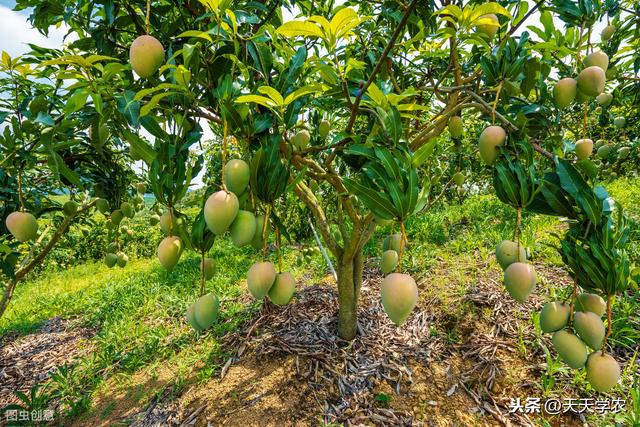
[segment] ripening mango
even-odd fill
[[[161,264],[166,270],[171,271],[177,264],[181,255],[183,247],[180,238],[173,236],[168,236],[162,240],[158,247],[157,255]]]
[[[576,141],[575,146],[575,154],[579,160],[583,160],[588,159],[591,155],[593,151],[593,147],[594,145],[592,140],[588,138],[580,139],[580,140]]]
[[[164,49],[161,43],[155,38],[149,35],[143,35],[136,38],[131,45],[129,56],[131,65],[133,69],[139,77],[144,78],[152,76],[160,67],[164,61]]]
[[[391,273],[397,267],[399,260],[398,252],[392,249],[387,249],[389,250],[384,251],[381,258],[380,267],[383,273],[386,274]]]
[[[613,123],[616,128],[619,129],[623,128],[626,124],[626,118],[624,117],[619,116],[614,119]]]
[[[448,126],[449,130],[452,137],[455,138],[459,138],[462,136],[463,132],[463,124],[462,120],[460,116],[453,116],[449,119]]]
[[[587,347],[577,336],[565,329],[563,329],[554,333],[552,340],[555,350],[564,362],[571,367],[575,369],[582,368],[587,360]]]
[[[128,257],[125,253],[121,252],[119,252],[116,254],[117,258],[117,264],[120,268],[124,268],[128,262]]]
[[[612,37],[616,30],[616,26],[612,25],[607,25],[601,32],[601,40],[604,41],[608,41]]]
[[[306,149],[310,141],[310,133],[304,129],[299,131],[292,137],[291,141],[293,145],[296,149],[300,151]]]
[[[108,201],[102,198],[98,198],[95,205],[99,212],[103,213],[101,214],[106,214],[109,210],[109,206]]]
[[[396,233],[386,237],[383,242],[383,251],[387,251],[387,250],[391,249],[399,253],[402,245],[403,251],[406,247],[406,242],[403,242],[401,233]]]
[[[173,235],[177,230],[177,222],[174,214],[169,210],[167,210],[160,216],[159,221],[160,227],[162,231],[165,235]]]
[[[580,92],[589,97],[595,97],[601,93],[602,93],[605,87],[606,79],[605,71],[601,67],[594,65],[586,68],[580,72],[577,78],[577,85]]]
[[[215,271],[215,264],[213,259],[208,257],[201,260],[200,267],[201,272],[206,280],[209,280],[213,278]]]
[[[381,288],[381,298],[383,307],[386,313],[396,326],[402,325],[408,317],[417,303],[418,293],[418,288],[413,278],[407,274],[397,273],[391,273],[382,281]]]
[[[186,318],[188,322],[196,331],[200,331],[204,329],[198,324],[198,323],[195,318],[195,303],[187,307],[186,314]]]
[[[498,126],[489,126],[483,130],[479,138],[479,151],[481,159],[484,163],[489,165],[493,164],[496,160],[499,152],[498,147],[504,144],[506,137],[506,133],[502,127]]]
[[[607,354],[603,354],[602,351],[597,351],[589,355],[586,363],[587,379],[591,385],[596,391],[605,392],[614,387],[620,378],[621,374],[621,368],[617,361],[611,356]]]
[[[225,233],[233,222],[239,210],[239,201],[237,197],[234,193],[221,190],[210,195],[205,204],[204,211],[205,222],[210,231],[217,235],[221,235]]]
[[[596,97],[596,101],[600,106],[604,107],[608,107],[611,103],[613,99],[613,95],[609,93],[603,92]]]
[[[75,215],[78,209],[78,205],[75,201],[69,200],[63,205],[63,209],[64,215],[69,217]]]
[[[294,276],[288,272],[283,272],[276,275],[275,281],[268,292],[269,299],[276,305],[284,305],[289,303],[294,296],[296,283]]]
[[[250,293],[257,299],[261,299],[266,296],[273,285],[276,278],[276,272],[275,268],[271,262],[266,261],[264,262],[258,262],[252,265],[247,274],[247,283]]]
[[[608,67],[609,61],[608,55],[601,51],[595,51],[585,57],[583,62],[585,67],[598,66],[606,73]]]
[[[114,253],[106,253],[105,256],[104,260],[105,264],[108,268],[111,268],[115,266],[118,260],[118,256]]]
[[[544,305],[540,313],[539,323],[543,332],[548,333],[557,331],[566,327],[570,316],[570,306],[561,302],[551,302]]]
[[[537,276],[534,267],[530,264],[522,262],[514,262],[507,267],[504,272],[504,283],[507,290],[511,297],[520,302],[525,302],[535,286],[537,280]]]
[[[244,161],[240,159],[233,159],[226,163],[225,170],[224,183],[227,189],[239,197],[244,193],[249,183],[251,174],[249,165]]]
[[[10,233],[20,242],[25,242],[33,240],[37,237],[38,225],[36,218],[32,214],[25,212],[13,212],[7,216],[5,223]]]
[[[604,299],[597,294],[589,293],[580,293],[575,302],[575,311],[586,311],[594,313],[600,317],[606,312],[606,303]]]
[[[256,217],[256,227],[255,232],[253,238],[251,242],[251,246],[255,249],[260,250],[258,249],[263,249],[264,244],[263,235],[263,231],[266,231],[266,237],[268,237],[271,230],[270,231],[269,220],[265,215],[261,214]],[[266,221],[266,230],[264,230],[265,223]]]
[[[605,326],[601,319],[597,314],[590,312],[581,312],[579,311],[574,313],[574,320],[573,324],[575,330],[580,337],[587,345],[595,350],[599,350],[602,346],[605,334]]]
[[[331,128],[331,124],[330,124],[329,120],[323,119],[319,125],[318,130],[320,137],[324,139],[325,138],[327,137],[329,133]]]
[[[488,21],[482,23],[475,26],[478,31],[483,34],[489,39],[493,39],[498,30],[500,26],[498,17],[494,14],[486,14],[479,17],[479,19],[483,21]]]
[[[256,231],[256,218],[252,212],[243,210],[239,210],[233,222],[230,227],[230,231],[231,239],[236,246],[240,247],[251,243]]]
[[[563,78],[554,85],[553,92],[554,101],[557,107],[561,109],[568,107],[575,100],[577,92],[577,81],[572,78]]]
[[[198,298],[194,304],[193,315],[195,321],[201,329],[208,329],[217,319],[220,304],[219,299],[214,293],[209,293]]]
[[[518,261],[523,262],[527,261],[527,257],[525,247],[520,243],[518,256],[518,243],[510,240],[502,240],[498,245],[496,249],[496,258],[499,264],[503,270],[513,263]]]
[[[133,208],[130,203],[126,202],[123,202],[120,207],[121,212],[122,210],[123,215],[129,218],[133,218],[135,213]]]

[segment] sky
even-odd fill
[[[59,48],[63,43],[63,39],[67,31],[66,27],[56,28],[50,28],[49,37],[43,35],[33,28],[27,20],[29,12],[27,11],[16,12],[11,9],[15,6],[15,1],[11,0],[0,0],[0,50],[6,51],[13,57],[27,52],[29,48],[27,43],[32,43],[51,48]]]

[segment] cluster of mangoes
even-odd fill
[[[388,275],[383,280],[381,284],[381,302],[386,313],[396,326],[402,325],[406,320],[416,305],[418,297],[418,289],[415,281],[410,275],[397,272],[392,272],[397,268],[399,261],[399,253],[406,248],[406,243],[401,233],[395,233],[386,237],[383,243],[383,250],[380,267],[383,273]]]
[[[553,94],[555,104],[560,110],[569,106],[575,101],[584,102],[593,97],[598,105],[595,111],[600,114],[603,108],[608,108],[614,99],[612,94],[604,91],[609,69],[609,58],[603,51],[596,51],[584,57],[582,70],[578,75],[576,79],[569,77],[561,79],[554,85]],[[581,138],[575,142],[574,150],[578,160],[585,160],[591,157],[595,147],[597,157],[602,159],[607,157],[613,152],[613,146],[602,141],[598,141],[595,145],[591,138]],[[616,129],[622,129],[626,124],[626,119],[621,116],[613,118],[613,124]],[[618,154],[623,160],[630,152],[629,147],[620,147]]]
[[[248,202],[248,187],[250,179],[250,169],[248,164],[240,159],[233,159],[225,164],[223,179],[225,188],[210,195],[205,202],[204,211],[204,219],[208,229],[217,236],[222,236],[228,232],[234,245],[238,247],[250,245],[256,249],[263,248],[264,240],[270,229],[269,219],[264,215],[256,215],[251,211]],[[248,290],[256,298],[261,299],[268,295],[272,302],[279,305],[287,304],[292,298],[295,291],[295,280],[292,274],[287,272],[278,273],[271,262],[257,262],[250,268],[247,277]],[[172,270],[178,262],[184,248],[182,240],[173,233],[181,226],[180,221],[171,210],[167,210],[161,217],[151,217],[152,224],[159,224],[166,236],[158,246],[158,259],[166,270]],[[197,330],[207,329],[213,322],[218,312],[219,303],[213,304],[218,299],[212,294],[207,294],[196,301],[187,311],[187,320]],[[214,269],[214,260],[207,257],[200,267],[207,280],[212,277]],[[241,210],[241,199],[243,205]]]
[[[133,235],[133,230],[129,229],[126,225],[122,225],[122,221],[126,218],[133,218],[136,212],[144,208],[144,198],[143,196],[146,191],[146,184],[142,182],[135,185],[138,194],[129,201],[122,202],[119,208],[110,212],[110,207],[107,200],[100,198],[96,199],[96,209],[107,217],[106,226],[108,230],[113,231],[117,234],[125,233],[129,235]],[[116,265],[123,269],[128,262],[128,257],[121,249],[118,239],[110,243],[106,248],[104,260],[105,264],[109,269]]]
[[[499,264],[502,268],[504,272],[504,284],[511,297],[520,302],[525,302],[535,287],[537,281],[537,277],[535,269],[533,265],[527,263],[527,250],[521,245],[519,241],[504,240],[498,244],[496,251],[496,257]]]
[[[290,141],[292,146],[295,151],[303,151],[308,147],[311,140],[311,134],[307,128],[306,124],[302,122],[299,122],[297,127],[300,129],[291,136]],[[322,140],[327,137],[331,129],[331,124],[327,119],[323,119],[318,126],[318,134]]]
[[[546,333],[553,333],[552,343],[560,358],[572,368],[579,369],[586,366],[587,379],[593,388],[598,391],[603,392],[610,390],[619,380],[621,372],[618,362],[610,355],[604,352],[603,345],[606,332],[605,326],[601,318],[607,310],[606,302],[599,295],[588,293],[581,293],[575,300],[573,313],[571,313],[571,306],[563,302],[558,301],[547,303],[541,310],[539,320],[542,331]],[[594,351],[588,354],[588,348]]]
[[[307,265],[312,261],[313,257],[319,255],[320,251],[319,247],[315,246],[308,247],[303,247],[300,252],[300,253],[296,259],[296,263],[298,266]]]

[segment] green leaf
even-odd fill
[[[65,112],[68,114],[73,113],[78,111],[86,105],[87,98],[89,94],[85,89],[80,89],[75,92],[69,97],[65,106]]]
[[[195,30],[190,30],[182,33],[175,37],[178,38],[199,38],[204,39],[210,42],[210,43],[214,43],[211,37],[207,32]]]
[[[140,155],[142,159],[147,165],[151,165],[156,157],[157,153],[147,142],[143,140],[140,136],[125,129],[123,131],[123,135],[127,141],[131,144]]]
[[[275,32],[286,37],[295,37],[299,36],[306,37],[319,37],[323,38],[324,34],[320,28],[316,25],[310,22],[306,21],[297,21],[293,20],[285,23],[279,27]]]
[[[426,160],[432,156],[437,142],[437,138],[435,138],[428,141],[414,152],[412,159],[412,166],[416,168],[422,166]]]
[[[342,38],[349,34],[361,21],[361,20],[357,13],[352,9],[347,7],[339,10],[330,21],[330,31],[336,39]]]
[[[375,83],[372,83],[367,90],[367,94],[372,101],[375,105],[383,107],[387,104],[387,100],[384,94],[378,87]]]
[[[281,94],[275,89],[269,86],[262,86],[258,88],[258,92],[262,94],[267,95],[277,106],[281,106],[285,104],[284,100]]]
[[[348,191],[356,196],[373,213],[383,219],[392,219],[396,216],[391,202],[379,193],[368,187],[362,185],[356,181],[351,179],[345,179],[344,184]]]
[[[243,95],[236,98],[235,103],[256,103],[263,106],[271,109],[277,106],[275,102],[271,99],[263,96],[255,95]]]
[[[312,85],[306,86],[298,89],[286,96],[284,100],[284,105],[288,105],[297,99],[306,95],[310,94],[314,94],[319,92],[323,92],[327,87],[322,84],[314,84]]]
[[[159,102],[164,98],[168,96],[171,96],[175,94],[175,92],[166,91],[168,92],[164,92],[154,95],[140,110],[140,117],[146,116],[152,109],[156,107]]]

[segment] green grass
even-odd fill
[[[235,249],[227,239],[217,239],[212,255],[217,262],[216,275],[207,285],[208,290],[216,290],[222,301],[221,319],[206,333],[196,333],[185,323],[185,308],[196,299],[199,287],[199,261],[195,254],[186,254],[173,272],[165,272],[154,258],[132,259],[124,269],[108,269],[99,261],[55,271],[45,270],[39,275],[20,285],[6,315],[0,321],[0,336],[10,332],[25,334],[36,330],[46,320],[57,315],[77,321],[81,325],[95,328],[96,334],[91,340],[92,352],[72,366],[60,369],[53,377],[49,387],[39,393],[60,399],[69,416],[77,416],[90,408],[93,397],[101,390],[108,393],[106,379],[117,377],[125,389],[131,376],[142,369],[152,370],[162,364],[172,364],[176,373],[171,385],[178,391],[190,380],[205,381],[218,372],[225,359],[219,340],[254,313],[261,303],[241,304],[237,298],[247,291],[242,286],[248,267],[260,257],[252,249]],[[475,265],[477,255],[493,263],[491,256],[499,240],[512,238],[516,213],[489,194],[468,198],[464,203],[440,206],[406,223],[411,245],[405,260],[405,268],[418,275],[426,272],[440,260],[461,267],[449,272],[446,277],[435,277],[434,288],[448,286],[451,293],[460,296],[467,292],[465,278],[475,273],[464,268]],[[532,249],[533,259],[556,265],[561,264],[554,233],[561,233],[561,223],[555,218],[524,214],[523,219],[523,243]],[[621,316],[611,340],[618,345],[630,347],[637,343],[638,325],[632,319],[640,309],[637,298],[620,301],[614,309]],[[607,186],[624,207],[632,222],[634,237],[639,235],[640,201],[640,180],[619,180]],[[326,274],[326,266],[320,254],[312,255],[311,262],[296,266],[299,250],[295,246],[284,249],[284,267],[309,284],[318,281]],[[549,395],[555,386],[554,376],[565,371],[562,366],[551,364],[541,382],[541,392]],[[382,240],[391,230],[387,227],[378,231],[366,248],[367,255],[378,258]],[[476,309],[470,304],[448,304],[443,297],[444,308],[457,317]],[[630,252],[638,263],[639,243],[636,237]],[[460,340],[454,330],[445,338],[454,344]],[[112,405],[101,408],[105,417],[114,410]],[[576,374],[574,381],[583,387],[585,379]],[[526,346],[521,342],[521,352],[526,352]]]

